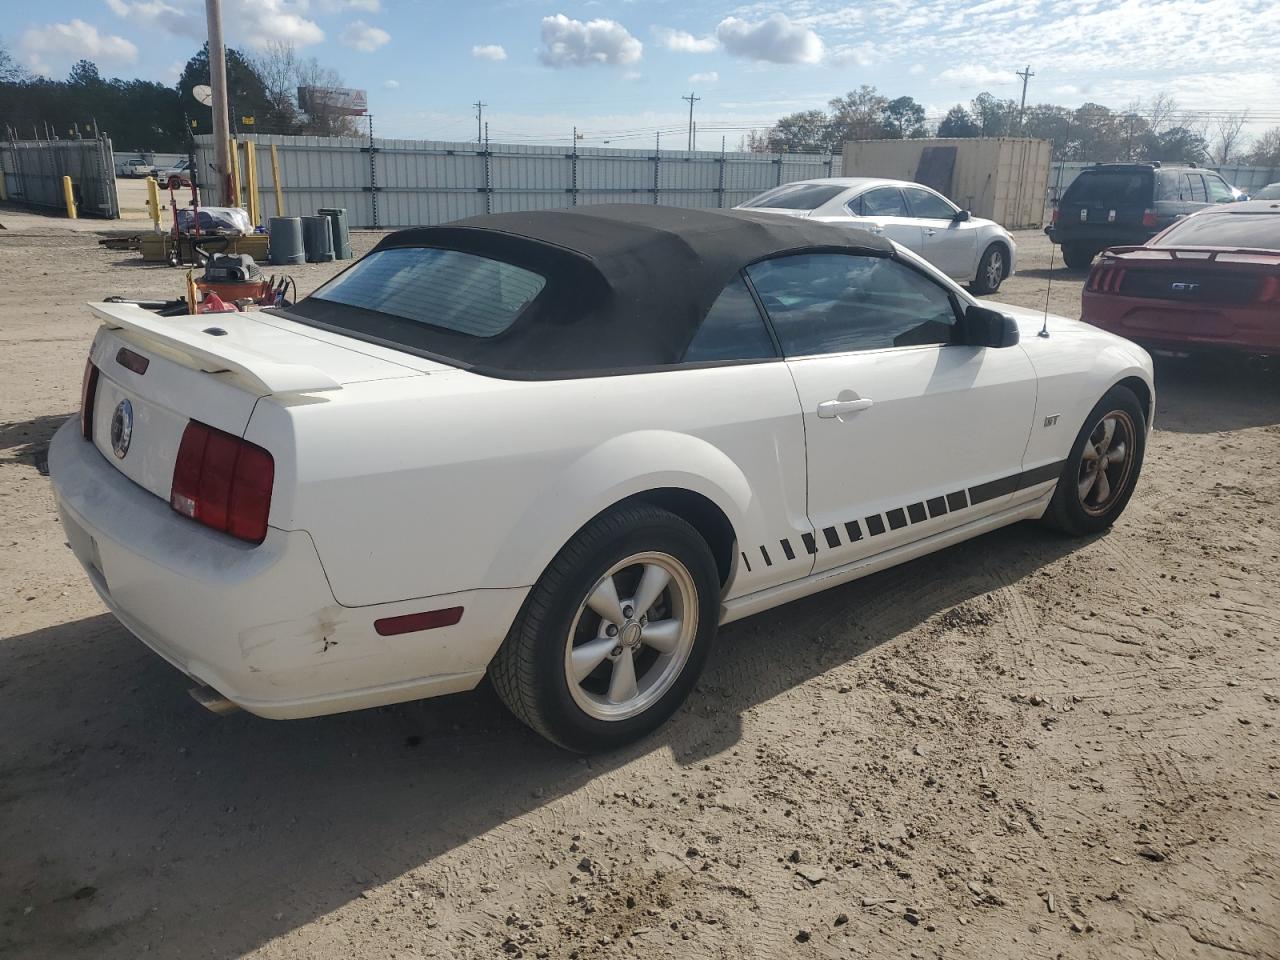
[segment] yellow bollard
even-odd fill
[[[255,227],[261,224],[260,203],[257,175],[256,149],[254,141],[249,140],[245,142],[245,169],[247,202],[246,206],[248,210],[251,222]]]
[[[158,233],[162,232],[160,224],[161,217],[159,191],[157,182],[154,177],[148,177],[146,181],[148,194],[147,204],[153,224],[154,231]]]
[[[242,205],[240,154],[238,141],[233,138],[230,140],[231,178],[231,193],[229,206],[238,207]]]
[[[63,176],[63,191],[67,214],[70,219],[78,219],[74,198],[71,176]]]

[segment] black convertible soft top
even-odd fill
[[[890,257],[893,245],[866,232],[797,218],[735,210],[699,210],[654,205],[620,204],[478,216],[438,226],[402,230],[384,237],[372,251],[419,246],[456,250],[514,264],[546,277],[546,287],[504,333],[485,339],[313,297],[289,309],[295,317],[438,358],[455,365],[498,376],[539,379],[620,373],[678,363],[712,304],[738,272],[754,262],[787,253],[826,251]]]

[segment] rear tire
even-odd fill
[[[1068,535],[1083,536],[1100,532],[1110,527],[1124,510],[1131,497],[1139,477],[1145,451],[1146,425],[1143,409],[1133,392],[1121,385],[1111,388],[1093,408],[1080,431],[1065,464],[1052,500],[1043,518],[1046,524]]]
[[[1086,245],[1078,243],[1063,243],[1061,247],[1063,260],[1066,266],[1071,269],[1081,270],[1089,268],[1097,251]]]
[[[980,297],[996,293],[1008,273],[1008,252],[1002,243],[992,243],[982,255],[975,278],[969,285],[969,290]]]
[[[707,543],[689,523],[669,512],[641,502],[614,508],[591,521],[561,549],[531,591],[489,669],[494,688],[511,712],[536,732],[567,749],[579,752],[607,751],[643,737],[667,720],[687,697],[706,663],[718,626],[720,585],[715,559]]]

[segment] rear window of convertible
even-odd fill
[[[503,333],[546,286],[545,277],[515,265],[464,252],[437,248],[409,247],[375,251],[310,295],[314,298],[347,305],[479,338],[489,338]]]

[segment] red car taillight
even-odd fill
[[[1089,291],[1104,293],[1118,293],[1125,276],[1125,269],[1121,267],[1100,264],[1094,267],[1087,282],[1086,287]]]
[[[1259,287],[1255,298],[1256,302],[1269,304],[1274,303],[1280,303],[1280,277],[1274,276],[1269,276],[1264,278]]]
[[[1052,210],[1051,219],[1051,223],[1056,223],[1060,221],[1060,210],[1056,207]]]
[[[1145,227],[1157,227],[1157,210],[1149,208],[1143,211],[1142,224]]]
[[[87,440],[92,440],[93,413],[99,371],[91,360],[87,360],[82,379],[80,418],[82,437]]]
[[[253,543],[260,543],[265,539],[274,477],[274,460],[267,451],[238,437],[195,421],[189,421],[183,435],[175,464],[170,500],[172,509],[212,528]]]

